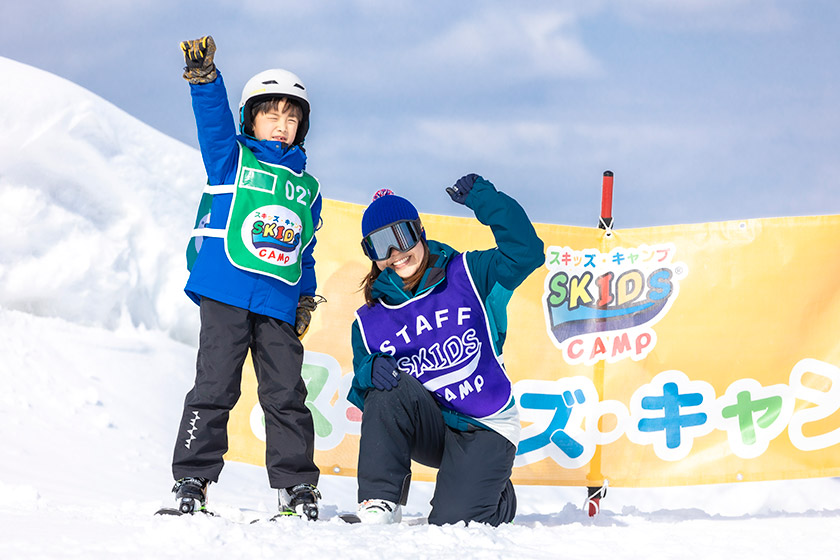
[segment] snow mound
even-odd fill
[[[46,72],[0,57],[0,154],[0,287],[0,306],[47,317],[59,317],[78,324],[114,329],[124,323],[164,331],[177,340],[194,342],[198,319],[182,290],[187,276],[184,252],[205,174],[198,151],[157,131],[85,89]]]

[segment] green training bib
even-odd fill
[[[301,254],[314,237],[314,226],[312,222],[311,207],[319,195],[319,181],[305,172],[298,174],[287,168],[260,162],[248,148],[240,144],[240,155],[225,239],[225,247],[228,258],[233,265],[241,269],[273,277],[293,286],[299,281],[302,273]]]

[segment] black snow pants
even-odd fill
[[[411,460],[438,470],[429,523],[437,525],[474,521],[496,526],[513,520],[516,510],[516,497],[510,478],[515,457],[515,446],[503,436],[493,431],[478,428],[468,431],[458,431],[448,427],[436,402],[418,380],[403,372],[397,387],[390,391],[371,390],[366,394],[362,419],[358,469],[358,502],[373,498],[399,502],[404,479],[410,472]]]
[[[258,385],[258,399],[265,416],[266,442],[266,464],[271,488],[285,488],[301,483],[317,484],[320,472],[314,462],[314,428],[311,414],[305,403],[307,392],[301,375],[303,348],[291,325],[277,319],[253,313],[245,309],[202,298],[200,306],[201,326],[194,387],[187,393],[174,452],[172,469],[175,480],[188,476],[203,477],[216,482],[223,467],[223,455],[228,449],[227,425],[230,411],[239,399],[243,364],[250,348]]]

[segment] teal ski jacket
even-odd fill
[[[507,306],[515,288],[544,263],[544,246],[524,210],[514,199],[496,189],[492,183],[479,176],[464,202],[474,213],[479,222],[491,228],[497,245],[494,249],[466,252],[465,259],[479,296],[483,303],[490,323],[493,346],[497,356],[501,354],[507,333]],[[400,305],[431,290],[445,279],[447,266],[458,252],[446,244],[429,239],[430,263],[414,293],[407,292],[401,279],[393,269],[387,268],[379,275],[373,286],[372,296],[390,305]],[[351,338],[353,353],[354,376],[347,399],[360,409],[364,410],[365,387],[370,386],[372,360],[382,353],[368,353],[357,318],[352,325]],[[487,427],[475,419],[441,407],[447,426],[466,431],[471,426]]]

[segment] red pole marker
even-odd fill
[[[583,508],[591,518],[601,513],[600,502],[606,495],[607,481],[601,472],[601,449],[597,446],[595,452],[590,462],[590,471],[587,479],[602,485],[599,486],[587,486],[587,498]],[[602,188],[601,211],[598,227],[605,230],[604,238],[611,237],[613,221],[612,212],[613,186],[613,171],[604,171],[603,176]],[[593,374],[593,382],[600,398],[604,393],[604,373],[605,365],[604,361],[599,361],[595,366]],[[602,247],[608,243],[602,241]],[[601,423],[599,419],[598,424],[601,430]]]
[[[594,517],[599,514],[601,510],[600,505],[600,501],[606,497],[608,485],[608,481],[604,480],[603,486],[589,487],[587,488],[588,496],[584,508],[589,517]]]
[[[605,171],[603,174],[601,206],[601,212],[598,227],[602,229],[611,230],[613,223],[612,210],[613,188],[613,181],[614,177],[612,171]]]

